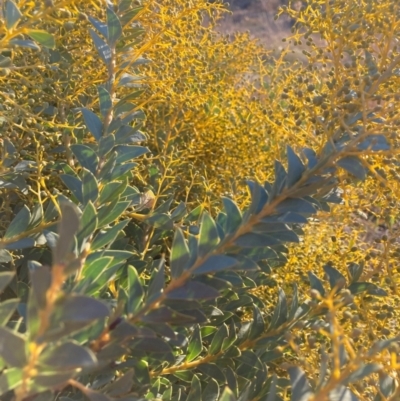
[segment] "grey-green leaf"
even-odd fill
[[[234,267],[238,264],[238,260],[230,256],[222,255],[212,255],[207,258],[205,262],[198,267],[193,273],[196,275],[206,274],[221,271],[230,269]]]
[[[207,383],[208,381],[208,383],[202,395],[202,401],[217,401],[220,393],[219,385],[217,381],[216,380],[212,378],[208,378]]]
[[[58,370],[62,370],[93,367],[97,362],[95,354],[90,350],[72,341],[68,341],[57,346],[44,350],[40,357],[39,361],[40,363],[51,367]]]
[[[97,50],[100,56],[104,62],[107,67],[108,67],[111,59],[111,50],[107,43],[100,38],[97,34],[97,33],[90,29],[90,34],[93,40]]]
[[[207,212],[203,212],[200,228],[199,240],[198,245],[198,257],[203,257],[209,252],[216,247],[219,241],[219,237],[218,232],[215,221],[212,218]]]
[[[20,301],[19,299],[7,299],[9,300],[2,301],[0,304],[0,326],[2,326],[6,325],[8,321],[14,312],[18,305]]]
[[[242,216],[241,212],[239,208],[235,202],[229,198],[223,196],[222,200],[226,214],[226,216],[225,231],[229,234],[235,232],[242,222]]]
[[[6,271],[4,272],[0,272],[0,293],[6,288],[11,281],[15,274],[14,272],[10,271]]]
[[[313,394],[311,387],[304,373],[300,368],[296,367],[290,367],[288,370],[290,377],[291,387],[292,385],[291,392],[291,401],[308,401]]]
[[[127,312],[131,314],[135,313],[141,305],[143,300],[144,294],[143,288],[141,284],[139,276],[136,270],[133,266],[129,265],[128,268],[128,295],[127,308]]]
[[[5,6],[5,17],[7,29],[9,30],[15,27],[18,22],[22,16],[22,15],[19,9],[13,0],[7,0]]]
[[[170,265],[171,273],[172,277],[176,278],[180,276],[184,270],[188,268],[188,263],[190,259],[190,254],[189,249],[182,231],[179,227],[175,232],[171,253],[170,260]]]
[[[288,145],[287,148],[288,169],[287,178],[287,183],[288,187],[292,186],[300,179],[302,175],[305,170],[305,168],[301,160],[298,155],[294,152],[292,148]]]
[[[96,174],[97,166],[98,168],[99,159],[96,153],[93,149],[86,145],[78,144],[71,145],[71,150],[81,166],[89,170],[94,174]]]
[[[123,220],[118,223],[112,227],[112,228],[107,231],[100,231],[95,238],[92,244],[91,249],[93,251],[101,248],[114,241],[121,230],[128,224],[130,220]]]
[[[199,356],[202,350],[202,339],[200,329],[198,325],[197,324],[194,328],[189,344],[186,359],[189,363],[190,362],[195,359]]]
[[[14,332],[9,329],[4,327],[0,327],[0,356],[5,360],[9,367],[13,367],[22,368],[26,365],[27,361],[25,350],[25,339],[21,335]]]
[[[5,236],[4,234],[4,239],[9,239],[19,235],[23,233],[27,228],[29,224],[29,222],[31,218],[31,214],[27,206],[25,204],[12,221],[6,231]]]
[[[98,90],[100,107],[100,111],[104,118],[107,115],[112,107],[112,102],[110,94],[103,86],[98,86]]]
[[[90,201],[94,203],[97,199],[99,195],[99,185],[95,176],[90,171],[83,167],[82,172],[82,203],[85,205]]]
[[[97,228],[98,220],[97,213],[96,209],[91,201],[89,201],[86,206],[81,217],[81,222],[80,224],[81,228],[78,234],[79,238],[84,238],[88,237],[93,234]]]
[[[110,311],[106,304],[96,299],[81,295],[67,295],[57,306],[59,320],[71,322],[84,322],[107,317]]]
[[[200,381],[197,375],[195,374],[193,377],[191,384],[189,393],[187,397],[186,401],[197,401],[201,400],[201,386]]]
[[[103,127],[102,123],[100,119],[96,114],[89,110],[85,108],[80,109],[84,118],[85,123],[88,129],[93,135],[98,142],[102,136],[103,132]]]
[[[218,291],[211,287],[199,282],[190,281],[180,287],[168,292],[166,297],[169,299],[179,299],[183,301],[186,300],[200,300],[215,299],[220,295]]]
[[[116,44],[119,38],[121,37],[122,33],[122,27],[118,17],[108,6],[107,9],[107,16],[108,38],[108,43],[111,48],[115,47]]]
[[[357,178],[363,181],[366,177],[366,170],[359,158],[358,158],[354,156],[346,156],[335,163],[344,169]]]
[[[70,251],[74,240],[74,237],[78,230],[79,226],[79,219],[76,207],[70,203],[61,203],[62,218],[59,224],[58,229],[59,237],[54,252],[53,263],[63,263],[65,260],[65,258]]]

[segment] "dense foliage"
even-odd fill
[[[0,28],[1,133],[0,208],[0,398],[6,400],[133,400],[149,399],[198,401],[265,400],[397,400],[399,396],[399,312],[397,307],[399,279],[397,226],[399,183],[398,140],[400,55],[397,48],[400,32],[400,7],[395,0],[311,0],[279,9],[296,20],[291,37],[285,38],[279,55],[263,48],[243,34],[225,38],[214,29],[225,10],[223,4],[204,0],[128,0],[112,1],[48,0],[41,2],[5,0]],[[300,48],[305,58],[297,61],[290,56],[293,46]]]

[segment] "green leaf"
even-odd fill
[[[235,240],[235,245],[245,248],[266,247],[282,244],[280,240],[271,235],[268,235],[252,232],[248,233],[242,235]]]
[[[67,187],[72,193],[80,203],[83,203],[82,192],[82,184],[81,180],[74,176],[65,174],[61,174],[60,177],[61,179]]]
[[[32,266],[33,264],[32,262],[29,270],[31,282],[31,291],[30,295],[39,309],[45,309],[47,300],[46,295],[47,292],[50,287],[52,280],[52,278],[49,266],[42,265],[38,263],[35,263],[36,266]]]
[[[345,278],[339,271],[328,265],[324,265],[324,270],[329,280],[331,290],[336,289],[336,291],[338,291],[344,287],[346,286],[346,280]]]
[[[108,7],[106,12],[107,16],[108,38],[108,43],[111,48],[114,48],[118,40],[122,35],[122,27],[119,19],[117,15]]]
[[[99,141],[103,134],[103,125],[99,117],[94,113],[86,108],[80,108],[80,112],[81,111],[87,128],[93,135],[97,141]]]
[[[164,354],[171,354],[172,355],[171,348],[166,342],[159,338],[154,337],[149,340],[148,338],[139,338],[135,339],[131,342],[130,342],[129,346],[133,351],[136,347],[137,350],[141,350],[141,352],[157,353]]]
[[[42,30],[28,30],[27,33],[31,38],[37,42],[45,47],[52,49],[56,48],[55,47],[55,40],[53,36],[47,32]]]
[[[82,391],[89,401],[112,401],[112,399],[105,394],[102,393],[83,386]]]
[[[80,220],[82,221],[80,223],[81,229],[78,234],[78,237],[83,238],[89,237],[90,235],[94,234],[95,230],[97,229],[98,221],[97,213],[96,209],[91,201],[89,201],[84,210]]]
[[[104,62],[107,67],[109,67],[111,59],[111,50],[107,43],[100,38],[97,34],[96,32],[91,29],[90,30],[90,34],[97,50],[101,58]]]
[[[200,230],[198,246],[198,256],[199,258],[203,257],[217,246],[219,242],[219,237],[218,232],[215,221],[212,218],[207,212],[203,212],[202,218],[200,226]]]
[[[12,238],[21,234],[26,230],[29,225],[30,220],[31,218],[31,214],[27,206],[25,204],[12,221],[8,227],[4,236],[4,239],[8,239]]]
[[[276,211],[279,213],[285,213],[290,212],[299,213],[312,214],[316,213],[316,210],[312,204],[301,198],[288,198],[276,206]]]
[[[5,370],[0,374],[0,397],[9,391],[10,391],[18,387],[22,383],[23,377],[23,371],[22,369],[14,368],[9,368]]]
[[[234,394],[230,388],[226,386],[219,400],[220,401],[236,401],[236,398]]]
[[[296,367],[290,367],[288,370],[290,377],[291,387],[292,385],[291,392],[291,401],[308,401],[313,394],[311,387],[304,373],[300,368]]]
[[[220,394],[219,384],[218,383],[214,378],[210,377],[207,381],[208,383],[202,394],[202,401],[218,401],[218,398]]]
[[[210,377],[215,379],[222,384],[226,384],[226,378],[222,371],[216,364],[211,363],[208,363],[204,364],[200,364],[198,368],[202,373],[208,376],[208,381]]]
[[[189,267],[190,255],[189,249],[181,229],[177,228],[175,232],[172,247],[170,259],[170,264],[171,274],[173,278],[180,277],[184,270]]]
[[[293,186],[301,177],[305,170],[305,168],[301,160],[296,154],[290,146],[288,144],[287,149],[288,168],[287,179],[287,185],[289,188]]]
[[[125,180],[121,182],[120,181],[116,181],[110,182],[105,185],[101,191],[99,201],[100,205],[113,201],[119,197],[126,189],[128,184],[127,180]]]
[[[133,8],[127,12],[120,16],[120,20],[121,24],[123,27],[132,21],[135,17],[143,8],[143,6],[138,6],[134,8]]]
[[[90,171],[85,168],[82,168],[81,175],[82,173],[82,203],[85,205],[90,201],[94,203],[97,199],[99,195],[99,185],[96,178],[95,177]]]
[[[15,250],[32,247],[35,245],[35,242],[33,238],[23,238],[23,239],[10,243],[9,242],[6,246],[5,244],[5,249],[11,250]]]
[[[11,0],[7,0],[5,6],[5,14],[6,26],[8,30],[14,28],[22,16],[22,15],[19,9],[15,3]]]
[[[357,263],[352,262],[348,264],[348,270],[351,278],[351,282],[354,283],[360,278],[363,272],[364,266],[363,262],[359,264]]]
[[[224,323],[223,323],[215,334],[213,338],[209,348],[208,351],[210,355],[214,355],[220,352],[223,342],[226,337],[228,337],[228,326]]]
[[[145,147],[139,146],[122,145],[118,145],[115,149],[116,150],[118,155],[117,158],[117,164],[121,164],[125,162],[130,161],[143,155],[149,152],[149,149]]]
[[[88,16],[89,21],[91,22],[94,27],[98,30],[98,32],[106,38],[108,37],[108,29],[107,24],[106,24],[103,22],[98,20],[91,16]]]
[[[116,143],[116,142],[114,134],[109,134],[100,138],[99,143],[98,152],[100,157],[104,157],[105,156],[113,150]]]
[[[220,295],[218,291],[213,288],[202,283],[193,281],[189,281],[180,287],[171,291],[166,294],[167,299],[179,299],[183,301],[188,300],[202,300],[215,299]]]
[[[190,362],[197,358],[200,354],[202,350],[202,338],[200,330],[199,325],[195,325],[193,331],[188,347],[187,354],[186,358],[187,362]]]
[[[9,367],[23,368],[27,362],[27,357],[25,351],[25,338],[9,329],[4,327],[0,327],[0,355],[6,362]]]
[[[337,161],[336,164],[344,169],[357,178],[363,181],[365,180],[366,176],[366,169],[358,158],[354,156],[347,156]]]
[[[85,322],[97,319],[108,317],[110,312],[108,307],[105,303],[93,298],[81,295],[68,295],[57,304],[57,316],[59,321],[63,322]]]
[[[323,285],[321,281],[314,273],[310,272],[308,272],[308,276],[310,281],[311,287],[313,289],[317,290],[321,295],[323,298],[325,295],[325,291]]]
[[[201,384],[199,379],[197,375],[195,374],[193,377],[190,387],[190,390],[188,395],[186,399],[186,401],[197,401],[201,400]]]
[[[53,261],[55,264],[64,262],[68,254],[71,250],[72,245],[74,241],[74,237],[78,230],[79,226],[79,219],[77,209],[73,204],[67,203],[63,203],[59,206],[61,207],[62,217],[58,227],[59,236],[56,247],[54,251]]]
[[[255,353],[249,350],[244,350],[239,357],[235,358],[237,361],[245,365],[247,365],[246,369],[248,369],[248,367],[257,369],[258,370],[264,370],[264,366],[261,362],[260,360]]]
[[[49,347],[42,352],[39,359],[39,363],[46,365],[57,370],[63,370],[81,368],[87,368],[95,366],[97,362],[95,354],[91,350],[71,341],[69,341],[54,347]]]
[[[359,283],[354,283],[349,286],[349,290],[354,294],[355,294],[366,291],[368,295],[381,296],[388,296],[388,293],[384,290],[376,285],[372,283],[368,283],[358,282]]]
[[[239,208],[235,202],[229,198],[223,196],[222,200],[226,214],[226,221],[224,229],[229,234],[235,232],[242,222],[242,216],[241,212]]]
[[[254,215],[259,213],[268,201],[268,195],[265,189],[258,183],[254,181],[248,180],[247,179],[246,183],[251,193],[251,203],[249,209],[248,207],[247,215]]]
[[[136,270],[132,265],[128,265],[128,300],[126,305],[128,314],[134,314],[139,308],[143,302],[144,292],[139,276]]]
[[[115,106],[116,109],[121,109],[124,105],[126,103],[132,100],[136,99],[141,96],[144,92],[143,88],[142,90],[138,90],[130,92],[130,93],[119,100]],[[124,74],[124,78],[119,82],[123,81],[123,79],[127,80],[129,76],[125,75]]]
[[[100,276],[110,265],[114,258],[107,256],[104,257],[96,258],[90,263],[84,266],[82,272],[82,276],[85,280],[83,282],[87,281],[89,282],[93,282],[97,281]],[[79,288],[82,281],[78,283],[78,288]]]
[[[91,249],[93,251],[101,248],[114,241],[120,232],[122,230],[123,230],[130,220],[123,220],[115,225],[110,229],[107,231],[100,231],[96,236],[92,244]]]
[[[227,350],[236,342],[237,338],[236,331],[234,325],[231,324],[230,328],[229,329],[229,336],[224,339],[221,347],[221,351],[225,351]]]
[[[97,88],[98,90],[100,107],[100,111],[104,118],[107,115],[112,107],[112,102],[110,94],[103,86],[98,86]]]
[[[170,308],[164,306],[154,310],[148,313],[140,319],[144,322],[149,323],[164,323],[177,324],[192,323],[196,320],[194,317],[183,314],[173,310]]]
[[[46,388],[54,388],[60,386],[66,382],[74,376],[74,371],[72,370],[65,372],[60,373],[52,371],[44,371],[42,367],[39,373],[32,378],[32,387],[34,388],[37,386],[41,388],[45,387]],[[49,391],[45,393],[41,393],[43,398],[39,397],[37,401],[53,401],[53,398],[49,398],[52,396],[52,392]],[[60,399],[64,399],[61,396]]]
[[[20,301],[19,299],[7,299],[9,300],[2,301],[0,304],[0,327],[5,326],[17,307]]]
[[[40,48],[34,41],[28,40],[15,39],[11,39],[9,42],[10,45],[16,46],[29,48],[34,50],[39,51],[40,49]]]
[[[286,296],[284,292],[281,288],[279,288],[278,293],[278,302],[275,308],[271,321],[269,328],[270,329],[272,329],[278,327],[287,321],[287,313],[288,315],[287,307],[287,303]]]
[[[109,224],[117,220],[127,208],[131,205],[131,201],[119,201],[117,198],[110,206],[110,208],[106,207],[104,211],[103,209],[105,208],[100,209],[98,216],[99,218],[99,227],[101,227]]]
[[[150,304],[160,296],[164,290],[165,280],[165,263],[163,258],[158,261],[154,261],[154,264],[158,263],[158,267],[153,267],[153,270],[148,288],[147,295],[147,303]]]
[[[80,144],[71,144],[71,150],[81,166],[92,172],[95,175],[98,167],[99,159],[96,153],[93,149],[88,146]]]
[[[0,293],[6,288],[11,281],[15,275],[15,272],[10,271],[8,272],[0,272]]]
[[[207,258],[205,262],[198,267],[193,273],[196,275],[206,274],[230,269],[234,267],[238,264],[238,260],[230,256],[220,255],[212,255]]]
[[[255,304],[253,307],[253,320],[251,326],[251,327],[248,339],[253,340],[259,337],[265,330],[265,323],[260,310],[259,309]]]

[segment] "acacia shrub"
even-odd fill
[[[1,58],[4,85],[3,128],[2,214],[4,231],[2,242],[1,362],[0,391],[8,399],[99,399],[235,399],[336,399],[340,397],[397,397],[396,374],[397,338],[381,331],[383,322],[396,323],[395,297],[391,291],[396,278],[391,269],[392,250],[385,245],[384,252],[389,282],[373,283],[361,262],[350,258],[346,278],[342,264],[324,266],[328,281],[321,280],[320,269],[328,257],[325,251],[303,285],[287,285],[308,270],[307,257],[296,258],[296,248],[313,257],[321,255],[320,243],[302,234],[318,208],[327,213],[328,203],[340,202],[340,192],[348,203],[373,166],[396,152],[395,121],[387,118],[382,108],[367,116],[360,128],[357,115],[371,105],[360,102],[348,117],[340,107],[338,117],[356,118],[348,131],[341,129],[341,118],[315,142],[306,128],[296,144],[299,125],[291,120],[275,141],[280,159],[286,139],[300,148],[310,142],[317,152],[307,148],[297,155],[290,146],[285,149],[287,170],[278,160],[265,182],[248,181],[249,196],[242,212],[231,198],[224,197],[219,214],[201,213],[201,205],[214,210],[201,195],[188,206],[170,195],[182,185],[172,172],[184,171],[175,157],[184,155],[190,124],[186,121],[186,136],[168,149],[152,147],[154,156],[145,159],[148,149],[140,145],[148,135],[155,144],[158,123],[150,121],[156,96],[134,105],[135,100],[151,95],[151,77],[155,70],[142,67],[149,55],[153,66],[166,38],[157,32],[157,15],[169,16],[164,4],[121,1],[116,7],[103,9],[99,3],[47,3],[36,5],[7,1],[1,47],[9,49]],[[277,62],[279,68],[261,65],[261,71],[271,71],[272,79],[264,84],[238,88],[240,111],[250,91],[259,91],[252,104],[256,109],[267,104],[266,121],[291,106],[292,96],[276,103],[283,82],[291,82],[290,68]],[[186,15],[198,16],[201,6],[179,4],[177,21],[185,22]],[[374,302],[373,313],[381,312],[371,320],[368,333],[363,331],[370,316],[361,307]],[[389,73],[376,89],[384,91],[397,83]],[[265,155],[260,152],[242,156],[262,165]],[[160,181],[155,166],[172,166]],[[375,179],[368,177],[364,188],[378,189]],[[230,60],[233,75],[220,85],[236,82],[234,63]],[[301,239],[305,241],[289,253],[287,245]],[[329,18],[320,10],[313,8],[312,17]],[[376,302],[378,296],[386,296],[387,309]],[[186,163],[188,175],[199,166]],[[149,132],[140,107],[147,111]],[[193,98],[184,93],[184,108]],[[365,61],[360,57],[358,68],[365,71]],[[230,45],[236,50],[244,37]],[[227,44],[214,38],[221,49]],[[153,13],[154,32],[149,27]],[[340,263],[345,258],[339,246]],[[210,144],[218,145],[218,134]]]

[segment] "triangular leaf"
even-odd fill
[[[55,47],[55,40],[53,36],[49,33],[45,31],[41,30],[28,30],[27,33],[30,37],[40,44],[47,48],[54,49]]]

